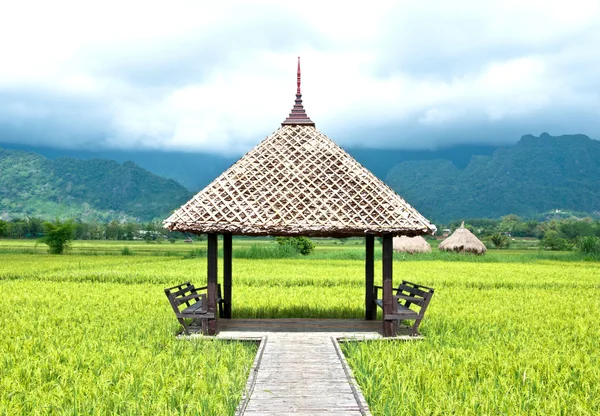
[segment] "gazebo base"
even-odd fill
[[[385,339],[391,339],[414,340],[423,339],[423,335],[411,336],[411,328],[403,325],[399,326],[396,337],[384,337],[382,320],[342,319],[320,319],[298,318],[289,318],[287,319],[217,319],[217,333],[214,338],[223,339],[260,339],[270,333],[307,333],[325,335],[340,339],[344,338],[360,340]],[[192,326],[189,330],[197,336],[202,333],[200,326]]]

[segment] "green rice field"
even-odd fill
[[[179,326],[162,289],[187,280],[203,283],[206,277],[205,247],[202,243],[74,242],[69,255],[53,256],[46,254],[45,247],[28,241],[0,241],[0,414],[176,414],[227,415],[235,412],[258,346],[252,343],[174,339]],[[546,253],[535,250],[490,251],[483,258],[435,252],[429,255],[396,255],[393,276],[435,287],[436,292],[420,329],[426,339],[418,342],[379,341],[341,344],[374,415],[418,414],[600,415],[600,263],[565,253]],[[361,240],[317,242],[316,252],[306,257],[268,258],[273,240],[234,240],[233,287],[233,315],[239,318],[362,318],[364,314],[364,254]]]

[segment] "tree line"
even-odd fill
[[[542,248],[553,250],[566,250],[584,247],[583,251],[600,251],[600,221],[588,217],[584,218],[569,217],[565,218],[553,218],[546,221],[527,219],[512,214],[496,219],[470,219],[453,221],[447,224],[438,224],[438,233],[452,232],[464,222],[465,226],[489,247],[508,248],[513,237],[526,237],[538,239]],[[108,222],[84,222],[80,220],[68,220],[73,240],[143,240],[150,242],[174,241],[193,237],[191,234],[167,231],[159,220],[144,223],[112,221]],[[15,219],[8,221],[0,220],[0,238],[17,239],[37,239],[44,238],[51,228],[40,218],[31,217],[22,219]],[[194,236],[194,239],[202,240],[204,236]]]
[[[511,239],[515,237],[526,237],[539,239],[541,248],[553,250],[569,250],[575,248],[579,248],[583,245],[598,245],[598,252],[600,252],[600,220],[595,220],[589,217],[581,218],[572,217],[562,218],[553,218],[546,221],[540,221],[522,218],[514,214],[510,214],[499,219],[468,219],[464,221],[466,227],[489,246],[490,244],[497,248],[509,248]],[[451,221],[447,226],[441,225],[439,230],[448,229],[452,232],[462,224],[463,220]]]
[[[77,240],[145,240],[158,241],[184,239],[190,236],[179,232],[171,232],[163,228],[161,222],[155,221],[143,223],[131,222],[120,222],[116,220],[108,222],[84,222],[80,220],[69,220],[72,230],[72,239]],[[21,219],[15,219],[8,221],[0,220],[0,238],[17,239],[38,239],[43,237],[46,233],[44,227],[45,221],[39,218],[33,217]]]

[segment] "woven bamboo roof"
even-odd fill
[[[396,193],[324,134],[318,131],[301,107],[301,112],[297,111],[297,123],[291,115],[271,136],[266,138],[164,221],[165,228],[175,231],[198,233],[229,233],[243,235],[363,236],[369,234],[421,235],[435,232],[436,228]],[[301,102],[299,79],[295,110]]]

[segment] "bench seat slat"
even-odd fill
[[[178,318],[199,319],[215,319],[215,313],[209,312],[205,313],[187,314],[182,314],[180,313],[176,314],[177,319]]]
[[[397,308],[395,312],[396,314],[401,315],[419,315],[420,313],[409,308],[400,304],[397,304]]]
[[[398,295],[393,297],[398,301],[401,299],[415,304],[421,305],[424,301],[426,299],[419,297],[415,297],[403,295]]]
[[[179,313],[184,314],[203,314],[207,312],[202,310],[202,306],[203,304],[202,300],[201,300],[197,302],[184,309]]]

